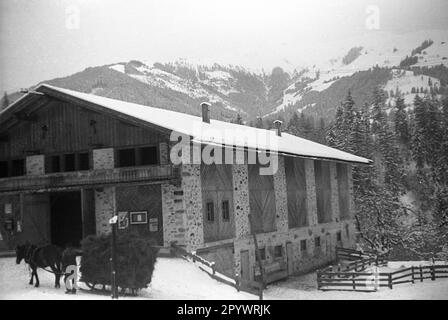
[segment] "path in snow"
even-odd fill
[[[120,299],[183,299],[187,300],[204,299],[256,299],[256,296],[243,292],[237,292],[234,288],[219,282],[211,278],[194,264],[178,258],[158,258],[153,276],[152,282],[148,288],[141,291],[138,297],[120,297]],[[22,262],[19,266],[15,264],[15,258],[0,258],[0,299],[110,299],[110,296],[94,294],[79,290],[77,295],[66,295],[63,282],[61,280],[61,289],[54,289],[54,276],[42,270],[38,271],[40,282],[39,289],[27,283],[30,279],[27,266]],[[83,283],[79,283],[79,287],[88,289]]]

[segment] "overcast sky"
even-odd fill
[[[317,48],[324,43],[338,41],[372,32],[388,32],[401,33],[427,29],[448,29],[448,1],[444,0],[302,0],[220,0],[46,0],[0,0],[0,92],[13,90],[33,85],[40,81],[80,71],[87,67],[135,59],[149,61],[168,61],[180,58],[236,64],[244,64],[269,70],[281,59],[292,58],[292,64],[307,64],[319,55]],[[379,9],[380,30],[366,28],[366,21],[372,13],[368,7],[372,5]]]

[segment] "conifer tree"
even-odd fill
[[[401,143],[406,144],[408,143],[409,139],[409,126],[408,124],[407,113],[405,109],[404,99],[401,97],[397,97],[395,103],[395,116],[394,121],[395,127],[394,125],[396,135]]]

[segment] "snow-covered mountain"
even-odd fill
[[[200,114],[199,103],[206,100],[213,104],[212,117],[232,121],[240,114],[245,122],[261,116],[270,120],[281,115],[285,118],[293,112],[306,112],[318,117],[331,119],[337,106],[350,89],[356,103],[366,103],[374,87],[381,86],[388,94],[388,103],[393,104],[397,93],[404,95],[406,103],[411,103],[416,94],[432,93],[439,94],[447,91],[448,79],[448,32],[444,30],[431,30],[398,35],[379,32],[333,44],[327,55],[334,54],[332,57],[305,67],[277,67],[268,72],[238,66],[180,59],[173,62],[143,62],[135,60],[90,68],[67,77],[44,81],[53,85],[128,101],[195,114]],[[279,64],[284,65],[285,58],[279,57]],[[17,93],[10,100],[18,97]]]
[[[448,30],[432,30],[398,35],[383,33],[371,34],[363,38],[356,39],[356,43],[351,38],[352,47],[346,50],[345,53],[307,68],[284,92],[283,101],[274,109],[273,113],[281,111],[300,102],[307,93],[313,92],[321,92],[327,89],[333,84],[344,77],[349,77],[358,72],[367,70],[373,67],[392,68],[403,68],[408,67],[429,68],[441,65],[448,66]],[[404,85],[402,92],[409,92],[406,98],[406,102],[412,101],[413,97],[410,93],[411,89],[409,85],[421,88],[429,89],[428,83],[420,83],[418,79],[422,78],[410,71],[404,73],[399,70],[392,71],[393,79],[381,85],[387,90],[395,90],[397,86]],[[300,105],[298,111],[308,108],[310,104]],[[410,61],[411,65],[402,65],[406,58]],[[425,41],[428,41],[429,47],[424,46]],[[434,84],[438,83],[436,79],[432,79]]]

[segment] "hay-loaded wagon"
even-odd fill
[[[130,291],[133,295],[139,290],[147,287],[151,280],[157,255],[158,249],[150,239],[143,238],[131,233],[125,233],[117,235],[116,246],[116,285],[123,292]],[[89,236],[82,241],[82,256],[80,269],[81,275],[80,281],[84,282],[92,290],[104,290],[111,286],[111,235],[104,235],[100,236]]]

